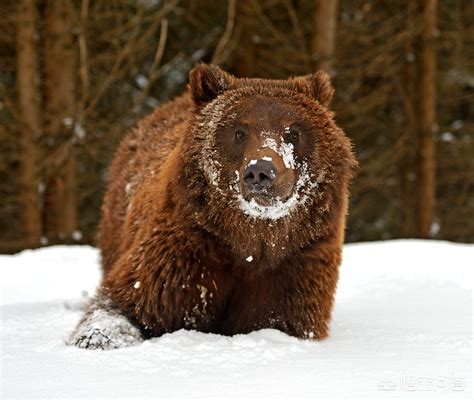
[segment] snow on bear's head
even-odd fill
[[[289,225],[299,229],[311,229],[309,236],[316,237],[322,221],[313,215],[316,208],[320,216],[330,210],[329,197],[325,193],[337,175],[351,169],[355,164],[349,141],[333,121],[333,115],[327,108],[333,96],[333,90],[328,75],[322,72],[311,75],[284,80],[238,79],[215,66],[200,64],[191,71],[189,87],[195,110],[195,117],[192,124],[193,144],[197,149],[199,168],[205,179],[206,212],[212,221],[233,233],[246,227],[252,230],[250,234],[256,236],[289,234]]]

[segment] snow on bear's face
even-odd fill
[[[289,214],[300,205],[305,202],[317,185],[316,178],[309,168],[315,147],[313,127],[310,121],[306,121],[297,108],[275,98],[260,95],[241,98],[237,106],[229,108],[230,113],[225,113],[225,122],[217,123],[215,131],[210,135],[208,148],[214,151],[203,155],[202,164],[209,183],[223,190],[229,188],[233,196],[233,204],[250,217],[269,219],[278,219]]]
[[[321,106],[312,95],[309,78],[283,81],[270,81],[246,79],[237,79],[214,67],[207,66],[204,71],[198,71],[197,76],[191,78],[191,91],[198,110],[196,121],[196,141],[201,143],[200,166],[212,191],[224,198],[227,204],[250,218],[277,220],[289,215],[309,202],[316,195],[318,184],[325,175],[325,168],[318,153],[318,136],[323,129],[319,124],[325,121]]]

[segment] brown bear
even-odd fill
[[[110,168],[108,189],[105,196],[99,233],[99,244],[102,254],[103,278],[97,294],[87,307],[85,314],[67,341],[80,347],[107,349],[125,346],[183,328],[230,335],[266,328],[274,328],[300,338],[322,339],[327,336],[340,264],[348,200],[348,186],[356,164],[349,140],[335,123],[333,113],[327,109],[334,93],[328,75],[322,72],[286,80],[239,79],[212,65],[200,64],[190,71],[188,93],[158,108],[125,137]]]

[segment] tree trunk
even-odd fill
[[[45,0],[44,17],[44,96],[45,132],[50,150],[50,158],[48,162],[45,198],[45,224],[47,237],[53,242],[62,241],[69,241],[77,225],[76,208],[76,193],[75,160],[73,140],[73,129],[75,105],[75,76],[74,72],[75,62],[74,42],[72,32],[72,6],[69,0]]]
[[[37,32],[37,5],[35,0],[18,0],[16,12],[16,42],[17,87],[19,115],[21,119],[19,133],[20,157],[19,175],[18,179],[19,185],[19,201],[21,209],[21,229],[25,247],[35,247],[39,245],[41,236],[41,215],[38,188],[38,165],[39,155],[36,140],[39,136],[41,130],[40,97],[38,85],[39,75],[38,65]]]
[[[336,40],[337,21],[338,11],[338,0],[315,0],[314,21],[314,33],[312,50],[316,68],[330,73],[334,59]]]
[[[413,170],[416,156],[414,148],[416,142],[417,128],[416,92],[417,94],[416,84],[415,45],[414,41],[416,37],[415,33],[416,29],[417,4],[413,2],[408,2],[408,13],[406,23],[407,38],[405,44],[405,59],[403,67],[402,94],[404,113],[404,125],[400,143],[400,155],[398,164],[400,176],[400,211],[401,217],[399,221],[399,235],[403,237],[413,237],[415,234],[415,181],[415,175]]]
[[[238,21],[240,21],[240,35],[235,53],[235,72],[238,77],[250,77],[254,76],[256,59],[255,54],[255,45],[252,37],[253,33],[252,24],[254,12],[252,2],[252,0],[240,0],[237,5]]]
[[[422,32],[420,47],[420,53],[418,58],[419,74],[418,110],[419,120],[417,147],[418,154],[417,161],[417,233],[419,237],[428,238],[433,221],[435,201],[435,147],[434,136],[437,131],[436,112],[436,51],[435,40],[437,20],[437,0],[422,0],[421,4]]]

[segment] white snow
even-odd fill
[[[132,184],[133,183],[129,182],[125,185],[125,193],[128,197],[129,196],[132,190]]]
[[[188,398],[353,398],[357,399],[376,398],[472,398],[472,295],[474,276],[474,245],[453,244],[445,242],[406,240],[346,245],[329,339],[321,342],[297,339],[271,329],[230,337],[183,330],[144,342],[137,346],[104,352],[86,350],[67,346],[63,343],[80,317],[84,291],[92,294],[100,277],[97,250],[85,246],[60,246],[24,252],[14,256],[0,256],[1,323],[0,376],[0,399]]]
[[[235,191],[238,204],[241,210],[247,215],[254,218],[277,220],[289,215],[299,207],[306,203],[308,197],[324,176],[325,171],[322,171],[316,182],[312,181],[311,176],[308,172],[308,167],[306,162],[296,162],[293,154],[294,148],[293,143],[286,143],[282,136],[279,143],[272,137],[273,133],[263,130],[261,134],[264,140],[261,148],[268,148],[281,157],[286,168],[291,169],[297,169],[299,176],[292,193],[287,199],[283,200],[277,196],[270,205],[263,205],[253,198],[249,200],[245,199],[241,192],[239,181],[240,177],[238,171],[236,171],[236,179],[232,188]],[[257,160],[251,159],[247,166],[256,164]],[[272,161],[271,157],[267,156],[262,159]],[[290,129],[288,126],[285,131]]]
[[[74,127],[74,132],[77,139],[82,140],[86,137],[87,133],[83,126],[78,122],[75,122]]]
[[[261,205],[253,198],[246,200],[242,195],[239,184],[239,175],[238,171],[235,171],[237,176],[233,188],[236,193],[236,197],[240,208],[246,215],[255,218],[277,220],[287,216],[297,209],[298,206],[303,206],[306,202],[312,190],[317,187],[319,180],[316,182],[311,181],[310,175],[307,171],[307,164],[303,161],[299,166],[299,177],[291,195],[289,198],[283,201],[278,196],[271,205]]]
[[[73,119],[71,117],[67,117],[62,120],[63,125],[68,126],[66,127],[71,127],[73,123]]]
[[[72,238],[76,241],[80,241],[82,238],[82,232],[79,230],[74,230],[72,234]]]
[[[200,159],[200,166],[207,178],[208,182],[215,186],[217,190],[220,190],[219,186],[221,170],[221,165],[218,159],[215,143],[216,130],[223,117],[223,113],[228,106],[227,102],[218,102],[214,101],[207,104],[202,113],[205,116],[199,124],[203,142],[202,156]],[[232,96],[230,97],[229,102],[234,100]]]
[[[444,142],[451,142],[455,140],[455,137],[452,132],[443,132],[441,135],[441,140]]]
[[[294,151],[294,147],[292,143],[286,143],[282,137],[280,137],[280,144],[278,145],[274,138],[267,137],[263,143],[262,148],[269,148],[281,157],[282,157],[285,167],[290,169],[295,169],[295,163],[293,151]],[[265,136],[268,136],[268,133],[261,133]]]
[[[124,315],[115,310],[105,310],[111,307],[111,301],[107,299],[102,299],[100,303],[95,305],[88,311],[87,322],[80,325],[66,340],[67,344],[75,345],[84,349],[88,347],[115,349],[136,345],[144,341],[141,333],[138,328],[131,323]]]
[[[464,126],[464,122],[461,120],[456,120],[452,122],[451,126],[452,128],[457,130],[463,128]]]
[[[139,87],[140,88],[142,89],[146,87],[149,83],[149,79],[144,75],[142,74],[140,74],[135,77],[135,81]]]

